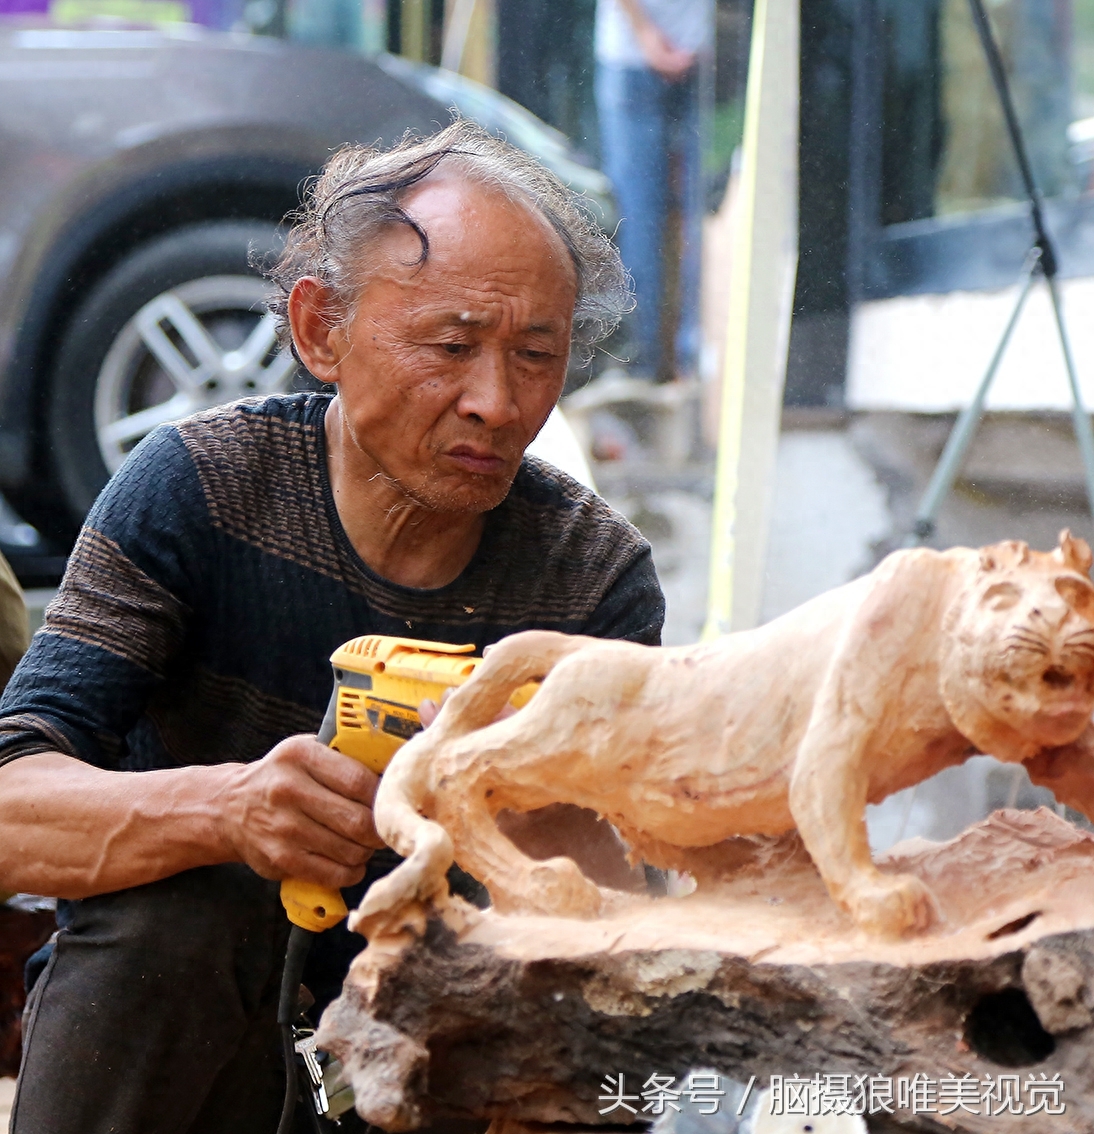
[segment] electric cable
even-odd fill
[[[288,939],[278,1005],[277,1022],[280,1028],[286,1077],[285,1096],[277,1134],[292,1134],[298,1090],[293,1026],[299,1014],[299,993],[304,967],[314,936],[312,932],[294,924]]]

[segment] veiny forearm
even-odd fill
[[[187,869],[233,860],[237,856],[223,833],[218,802],[242,766],[232,764],[131,773],[101,770],[59,753],[43,753],[20,758],[0,767],[0,888],[64,898],[80,898],[152,882]]]

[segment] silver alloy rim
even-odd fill
[[[127,322],[107,353],[97,378],[95,396],[95,426],[99,448],[107,470],[113,473],[138,441],[157,426],[239,398],[272,393],[289,388],[297,364],[289,352],[277,348],[274,316],[264,309],[270,285],[255,276],[221,275],[190,280],[151,299]]]

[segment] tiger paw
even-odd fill
[[[887,875],[879,874],[850,887],[845,894],[845,903],[851,916],[862,929],[879,936],[894,937],[924,932],[942,919],[932,891],[918,878],[911,874]]]

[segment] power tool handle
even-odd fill
[[[339,687],[337,681],[333,685],[331,696],[324,717],[317,735],[320,742],[326,745],[330,744],[337,732],[337,708],[339,692]]]

